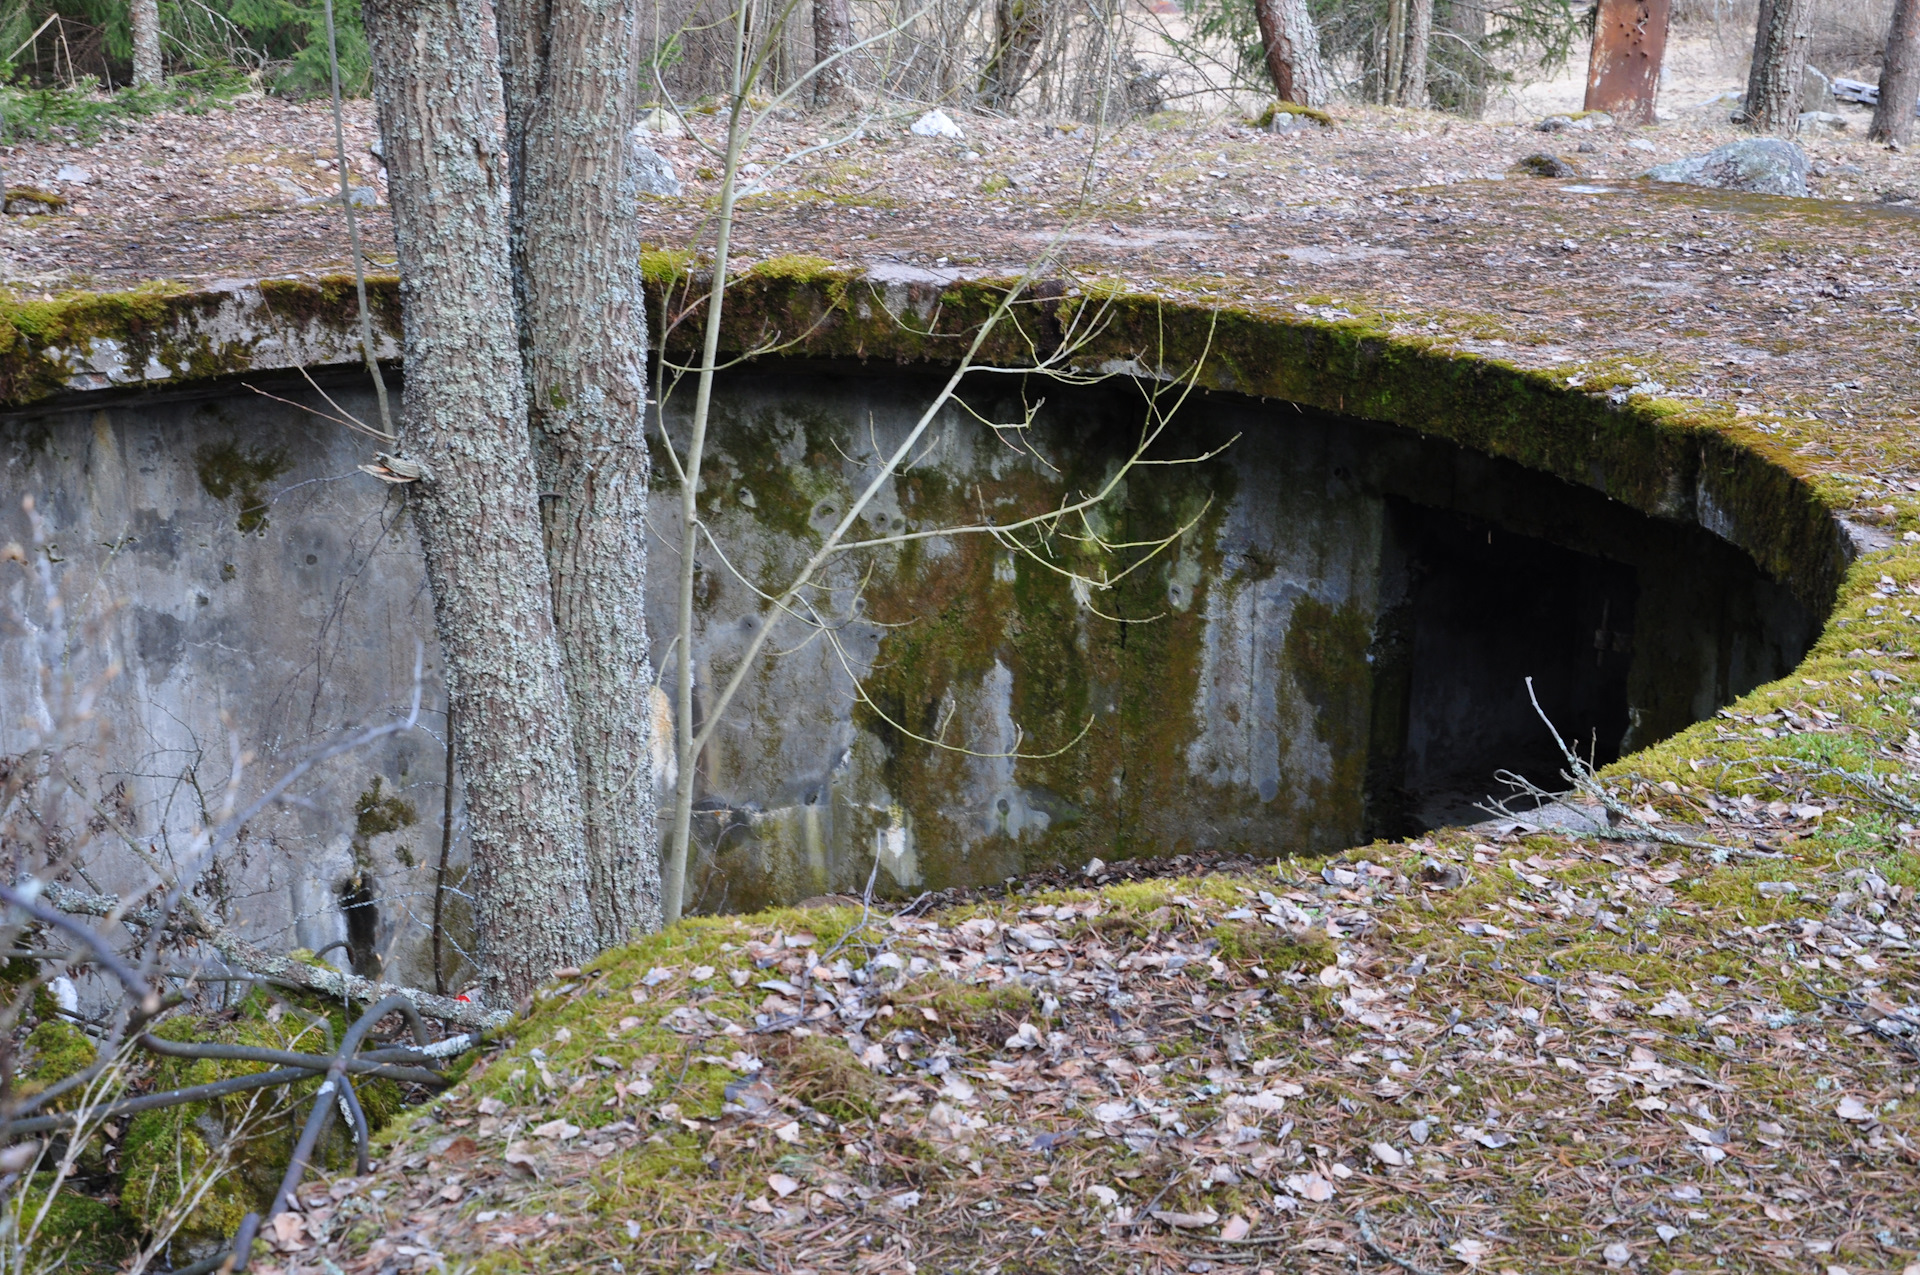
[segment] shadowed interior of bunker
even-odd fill
[[[811,862],[814,885],[858,889],[881,841],[907,827],[920,853],[913,880],[930,884],[994,879],[1043,862],[1233,846],[1266,853],[1334,848],[1479,817],[1502,769],[1557,788],[1565,764],[1526,691],[1581,754],[1602,764],[1672,733],[1797,664],[1817,631],[1818,613],[1736,548],[1690,522],[1652,518],[1601,493],[1399,427],[1220,392],[1189,397],[1150,456],[1209,459],[1132,471],[1096,520],[1105,539],[1141,543],[1192,526],[1123,585],[1076,607],[1067,584],[1017,554],[956,539],[851,563],[832,593],[848,628],[876,625],[839,694],[852,704],[835,728],[781,706],[809,696],[797,670],[770,672],[754,708],[733,707],[702,767],[705,906],[731,908],[761,893],[742,884],[767,869],[766,839],[794,841],[781,855]],[[811,545],[932,393],[924,375],[800,362],[734,372],[714,424],[713,530],[734,563],[704,562],[700,648],[717,660],[758,622],[754,596],[730,572],[770,585],[765,542],[784,523]],[[874,527],[924,529],[1031,512],[1096,488],[1121,466],[1143,427],[1142,387],[1124,379],[1087,386],[985,382],[894,484]],[[855,840],[868,848],[845,864],[829,848],[851,805],[895,813]],[[992,759],[996,746],[1044,753],[1085,729],[1079,744],[1052,758]],[[1045,548],[1068,566],[1078,553],[1070,525]],[[925,740],[939,733],[968,752],[944,754]],[[669,432],[683,431],[682,407],[669,397]],[[1022,425],[995,435],[980,419]]]

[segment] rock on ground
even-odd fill
[[[960,127],[942,111],[933,110],[920,117],[911,127],[911,133],[920,136],[959,139],[965,135]]]
[[[682,186],[671,164],[657,152],[636,138],[633,143],[635,162],[636,183],[640,192],[648,195],[676,197],[682,194]]]
[[[1655,181],[1687,184],[1722,189],[1807,197],[1808,158],[1798,146],[1781,138],[1745,138],[1700,155],[1657,166],[1646,174]]]

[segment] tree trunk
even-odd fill
[[[1808,20],[1812,0],[1764,0],[1760,7],[1753,58],[1741,121],[1750,130],[1791,136],[1797,132],[1810,35]]]
[[[1404,106],[1423,107],[1427,106],[1427,63],[1430,51],[1434,0],[1409,0],[1407,42],[1403,75],[1400,85],[1399,103]]]
[[[1920,0],[1896,0],[1887,38],[1878,100],[1868,133],[1870,141],[1905,145],[1915,117],[1916,100],[1920,98]]]
[[[163,82],[163,71],[158,0],[130,0],[130,21],[133,50],[133,85],[138,86],[156,86]]]
[[[853,44],[852,23],[849,0],[813,0],[813,50],[817,68],[812,88],[815,105],[827,105],[846,99],[850,88],[849,66],[843,53]]]
[[[1315,108],[1324,107],[1331,95],[1330,79],[1321,60],[1317,32],[1304,0],[1253,0],[1269,72],[1280,100]]]
[[[457,755],[468,801],[479,967],[489,1000],[516,1000],[557,967],[576,964],[596,950],[586,896],[587,862],[571,728],[542,536],[509,268],[505,157],[498,129],[501,91],[486,0],[362,0],[401,272],[407,383],[402,428],[409,454],[431,470],[410,492],[428,571],[458,734]]]
[[[1406,47],[1406,0],[1389,0],[1385,55],[1385,69],[1380,100],[1387,104],[1397,104],[1400,100],[1400,93],[1404,71],[1404,58]]]
[[[622,944],[661,927],[660,871],[650,744],[652,671],[644,610],[648,468],[645,431],[647,333],[634,148],[641,38],[639,0],[500,0],[497,9],[513,167],[512,232],[513,277],[554,608],[564,662],[576,762],[585,809],[589,896],[597,940],[603,948]]]
[[[995,44],[982,78],[981,95],[984,105],[994,110],[1007,111],[1026,81],[1028,70],[1044,34],[1045,0],[997,0],[995,11]]]

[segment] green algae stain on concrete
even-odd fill
[[[268,523],[268,499],[265,486],[293,466],[284,449],[247,447],[235,440],[230,441],[205,444],[195,450],[195,470],[203,489],[217,501],[235,500],[237,508],[236,527],[243,534],[264,530]]]
[[[1132,855],[1166,848],[1165,813],[1180,807],[1187,784],[1185,751],[1193,735],[1200,635],[1222,488],[1232,485],[1224,468],[1172,467],[1139,471],[1073,531],[1020,549],[979,535],[912,547],[900,556],[887,588],[873,593],[870,617],[887,628],[855,720],[885,749],[881,773],[906,810],[928,884],[983,883],[1045,863]],[[1095,454],[1047,478],[1020,471],[977,486],[976,496],[1010,520],[1058,505],[1062,491],[1097,490],[1113,464]],[[926,494],[937,485],[916,474],[913,505],[922,510],[947,504]],[[1188,531],[1162,555],[1111,546],[1161,542],[1186,526]],[[957,516],[967,512],[961,483],[943,490]],[[1118,580],[1114,588],[1087,587],[1100,580]]]
[[[1300,598],[1293,607],[1282,650],[1282,663],[1313,710],[1313,729],[1331,756],[1330,774],[1308,780],[1306,801],[1330,827],[1349,831],[1339,840],[1358,840],[1361,835],[1372,700],[1373,672],[1368,654],[1374,637],[1372,617],[1351,601],[1335,606],[1311,595]]]

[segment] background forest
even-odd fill
[[[1117,119],[1165,108],[1245,106],[1268,95],[1253,0],[856,0],[847,7],[856,38],[880,37],[853,55],[849,84],[864,95],[1049,118]],[[296,97],[327,91],[323,5],[303,0],[161,0],[160,19],[170,101],[256,90]],[[1479,116],[1500,93],[1561,72],[1584,52],[1593,8],[1576,0],[1435,0],[1426,89],[1432,107]],[[129,9],[121,0],[29,0],[0,12],[1,69],[14,87],[8,131],[35,133],[97,112],[57,94],[122,89],[132,81]],[[691,106],[723,91],[731,27],[718,0],[664,0],[654,10],[652,100]],[[1388,36],[1402,0],[1310,0],[1337,97],[1383,101]],[[1816,7],[1810,61],[1828,73],[1877,78],[1892,0],[1834,0]],[[1682,0],[1675,7],[1676,36],[1705,37],[1743,53],[1753,30],[1756,0]],[[762,92],[779,92],[813,65],[813,26],[790,19],[762,75]],[[336,9],[343,88],[352,96],[367,92],[368,59],[357,0],[342,0]],[[999,30],[1021,31],[1022,61],[1007,91],[988,92],[984,80]],[[752,25],[774,27],[783,7],[777,0],[757,0]],[[149,93],[129,96],[121,108],[138,111]]]

